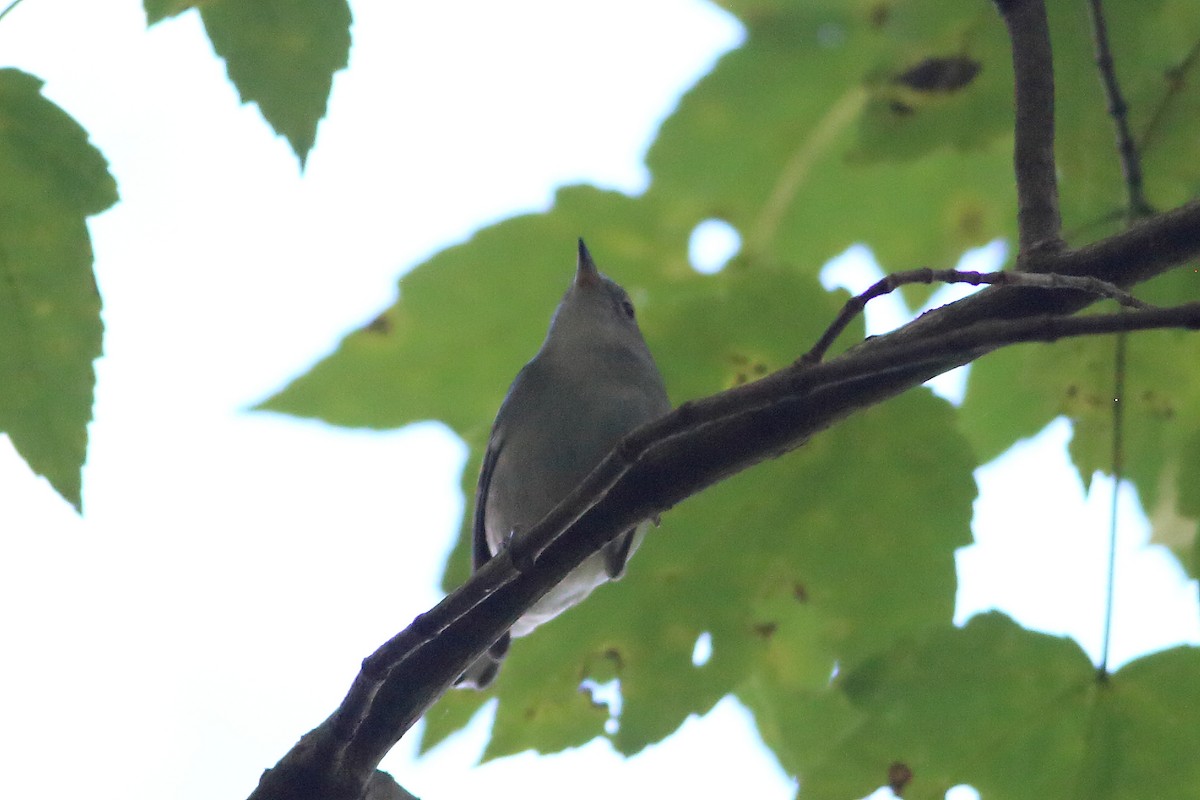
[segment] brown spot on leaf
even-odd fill
[[[609,647],[604,653],[605,658],[613,662],[617,671],[620,671],[623,667],[623,659],[619,651],[615,648]]]
[[[731,381],[730,386],[739,386],[768,373],[770,369],[769,363],[746,354],[737,352],[726,354],[726,359],[732,367]]]
[[[984,210],[977,203],[968,202],[963,204],[957,209],[956,222],[956,227],[960,236],[969,241],[976,241],[982,238],[985,229],[986,217]]]
[[[806,588],[804,584],[797,583],[793,587],[793,596],[798,602],[805,603],[808,601],[809,597]]]
[[[910,767],[906,764],[902,762],[893,762],[888,769],[888,784],[890,788],[898,797],[902,795],[905,788],[911,781],[913,777],[913,773]]]
[[[916,112],[913,107],[901,101],[892,99],[888,104],[889,109],[898,116],[909,116]]]
[[[778,628],[778,624],[774,622],[766,622],[754,625],[753,630],[757,635],[764,639],[770,639],[774,634]]]
[[[897,76],[894,81],[920,92],[951,92],[963,89],[975,79],[981,70],[981,64],[977,61],[961,56],[952,57],[932,57],[924,60]]]
[[[890,4],[886,3],[878,3],[870,8],[868,15],[869,23],[873,28],[881,28],[888,22],[890,15]]]
[[[1174,405],[1170,399],[1152,390],[1145,390],[1141,397],[1141,401],[1146,413],[1153,417],[1163,420],[1169,420],[1173,418],[1175,414],[1175,410]]]
[[[384,335],[390,333],[392,326],[391,321],[387,318],[386,314],[382,314],[363,327],[363,331],[373,334]]]

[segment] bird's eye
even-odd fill
[[[621,307],[623,311],[628,318],[633,319],[635,315],[635,311],[632,302],[627,298],[623,298],[621,301]]]

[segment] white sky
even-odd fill
[[[241,107],[192,12],[147,31],[135,0],[27,0],[0,23],[0,66],[14,65],[46,80],[46,94],[80,121],[109,160],[124,202],[91,223],[107,327],[80,519],[0,440],[0,754],[0,798],[84,793],[98,800],[236,798],[340,700],[363,656],[437,599],[436,581],[464,505],[456,484],[465,453],[441,426],[430,423],[391,433],[353,431],[242,410],[275,390],[392,301],[400,272],[490,221],[548,205],[555,186],[584,180],[635,193],[646,184],[640,157],[676,96],[741,36],[723,12],[685,1],[358,3],[350,69],[340,74],[305,175],[252,107]],[[1030,482],[1027,461],[981,470],[980,546],[963,550],[959,617],[999,604],[1026,624],[1077,635],[1094,654],[1098,638],[1105,499],[1084,495],[1059,453],[1069,431],[1060,423],[1028,454],[1045,476]],[[602,742],[534,764],[529,754],[471,770],[483,747],[486,719],[418,763],[402,743],[383,765],[418,796],[641,797],[652,784],[685,795],[790,798],[794,787],[761,748],[743,709],[727,700],[671,740],[625,762]],[[1145,524],[1132,516],[1126,528],[1115,644],[1118,661],[1177,640],[1200,641],[1195,589],[1160,551],[1143,548]],[[1038,494],[1019,521],[995,509],[1014,485]]]

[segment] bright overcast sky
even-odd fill
[[[81,122],[109,160],[124,201],[91,223],[106,325],[81,519],[0,440],[0,634],[3,638],[0,798],[84,795],[101,800],[241,798],[294,741],[336,707],[363,657],[437,599],[437,578],[465,505],[456,485],[465,455],[459,443],[434,423],[388,433],[353,431],[243,410],[299,373],[394,299],[397,276],[424,257],[498,218],[548,206],[555,186],[584,181],[636,193],[647,181],[641,155],[680,92],[741,37],[736,21],[712,7],[683,1],[358,3],[350,68],[336,77],[330,109],[303,177],[291,152],[230,87],[193,11],[148,31],[135,0],[26,0],[0,23],[0,60],[46,80],[45,93]],[[383,765],[422,797],[604,798],[656,794],[790,798],[794,788],[761,747],[740,706],[727,700],[680,736],[627,762],[601,742],[550,760],[523,756],[470,771],[483,746],[486,720],[415,765],[406,739]],[[1081,516],[1082,488],[1060,459],[1019,522],[979,523],[995,546],[965,550],[959,563],[967,580],[958,615],[1001,604],[1026,624],[1077,635],[1094,654],[1098,638],[1097,587],[1102,586],[1097,512]],[[1161,552],[1143,549],[1145,522],[1130,516],[1127,550],[1138,585],[1118,618],[1119,660],[1181,638],[1200,640],[1194,589]],[[980,482],[1028,480],[1028,467],[1019,462],[980,474]],[[1059,424],[1031,459],[1048,465],[1070,431]],[[1045,557],[1011,556],[1015,536],[1041,537]],[[1049,518],[1055,491],[1079,501]],[[573,243],[564,241],[564,269],[570,269]],[[1172,618],[1170,629],[1138,622]],[[1066,583],[1065,566],[1086,577]]]

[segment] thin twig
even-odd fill
[[[951,270],[935,270],[925,268],[889,274],[862,293],[847,301],[839,314],[812,348],[799,361],[806,363],[816,363],[821,361],[832,344],[870,300],[890,293],[905,284],[966,283],[972,285],[1018,285],[1046,289],[1072,289],[1114,300],[1123,306],[1142,309],[1151,307],[1113,284],[1090,277],[1065,276],[1053,273],[999,272],[987,273]]]
[[[1052,50],[1043,0],[994,0],[1008,28],[1011,41],[1015,86],[1014,166],[1017,184],[1019,244],[1018,265],[1022,265],[1023,257],[1038,251],[1055,252],[1063,248],[1054,151],[1054,90]]]
[[[1144,195],[1140,155],[1129,129],[1127,104],[1120,89],[1108,36],[1106,21],[1101,0],[1089,0],[1089,10],[1093,29],[1097,67],[1107,99],[1108,111],[1113,120],[1118,153],[1127,192],[1127,224],[1153,213]],[[1123,437],[1124,404],[1126,381],[1127,333],[1121,333],[1117,335],[1114,357],[1114,381],[1112,401],[1112,432],[1111,467],[1113,480],[1110,510],[1105,602],[1101,654],[1098,672],[1102,680],[1107,679],[1113,618],[1119,498],[1123,475],[1124,454]]]
[[[1140,139],[1140,150],[1144,153],[1150,149],[1160,131],[1162,123],[1174,102],[1183,95],[1189,74],[1200,64],[1200,40],[1197,40],[1181,63],[1166,72],[1167,89],[1162,98],[1153,111]]]
[[[1152,211],[1144,195],[1143,179],[1138,151],[1129,127],[1128,106],[1121,91],[1117,77],[1101,0],[1089,0],[1089,9],[1094,36],[1095,58],[1102,85],[1106,96],[1108,113],[1112,117],[1118,153],[1127,194],[1127,216],[1130,221],[1146,216]]]
[[[1068,317],[1052,314],[1014,319],[986,320],[938,337],[929,337],[878,350],[867,359],[856,353],[850,357],[812,366],[813,380],[822,390],[928,364],[966,363],[1001,346],[1034,342],[1051,343],[1066,338],[1156,329],[1179,329],[1200,330],[1200,301],[1165,308],[1155,307],[1113,314],[1093,314]]]

